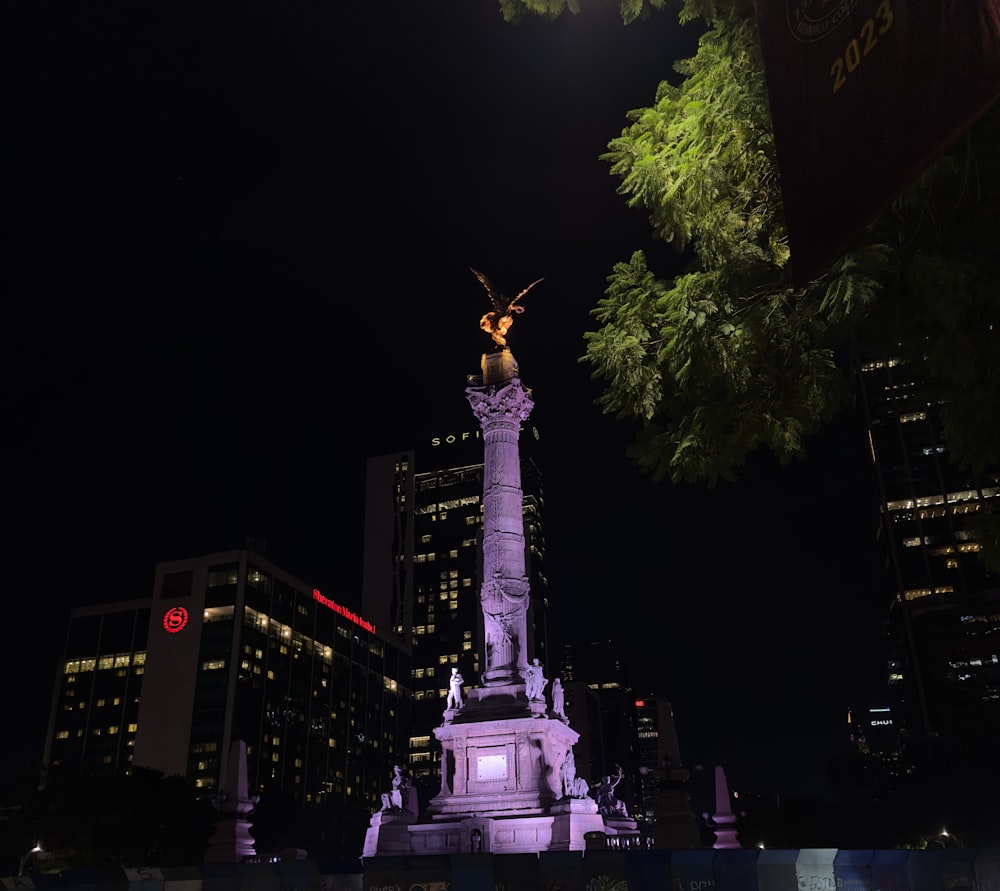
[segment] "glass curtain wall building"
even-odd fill
[[[55,688],[44,762],[50,769],[126,773],[133,764],[189,778],[206,799],[217,795],[233,742],[246,742],[250,794],[308,809],[324,806],[364,826],[397,762],[405,760],[409,722],[409,658],[393,640],[384,638],[375,624],[291,576],[257,554],[243,550],[157,565],[151,599],[76,610],[71,615],[65,653]]]
[[[987,571],[977,557],[980,547],[975,522],[982,508],[1000,495],[1000,478],[995,474],[980,475],[952,464],[942,432],[940,405],[928,404],[920,389],[924,371],[920,365],[888,357],[863,363],[857,376],[868,428],[870,451],[880,492],[882,529],[888,574],[892,585],[887,633],[889,646],[888,675],[892,714],[901,733],[900,746],[920,740],[955,763],[995,751],[1000,734],[1000,579]]]

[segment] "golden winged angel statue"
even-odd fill
[[[539,279],[531,283],[511,299],[507,297],[494,287],[485,275],[470,267],[471,271],[485,287],[495,309],[483,315],[480,321],[480,327],[491,336],[495,344],[501,347],[506,347],[506,334],[513,321],[513,314],[524,312],[524,307],[517,303],[530,289],[544,279]]]

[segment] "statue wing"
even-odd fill
[[[484,286],[490,298],[495,310],[502,315],[506,313],[509,304],[502,294],[497,290],[493,286],[487,277],[480,272],[471,267],[470,269],[476,277]]]
[[[522,290],[512,299],[507,299],[501,292],[496,289],[485,275],[470,267],[470,269],[477,278],[485,287],[496,312],[502,316],[509,314],[516,303],[532,288],[545,279],[541,278],[530,284]],[[513,308],[513,312],[523,312],[522,307]]]
[[[526,287],[512,299],[511,299],[507,305],[508,311],[522,297],[533,287],[545,279],[541,278],[530,284]],[[517,311],[521,311],[520,306]]]

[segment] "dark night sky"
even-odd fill
[[[843,743],[846,708],[878,696],[876,521],[861,433],[847,418],[816,439],[805,462],[782,470],[765,457],[752,459],[738,485],[669,487],[640,478],[623,457],[628,429],[599,414],[581,337],[612,265],[642,246],[665,273],[676,263],[669,248],[651,244],[643,213],[627,209],[599,155],[623,127],[627,110],[649,103],[677,57],[693,54],[697,33],[668,13],[624,28],[612,4],[594,4],[578,17],[505,26],[493,0],[334,3],[56,2],[11,0],[0,14],[0,61],[4,76],[2,163],[4,455],[4,568],[8,629],[0,658],[5,761],[17,765],[39,754],[55,667],[70,607],[149,595],[154,562],[238,546],[245,532],[267,538],[270,559],[349,605],[360,601],[364,458],[473,426],[463,387],[488,342],[476,325],[487,298],[467,268],[472,264],[510,292],[541,276],[510,336],[544,438],[547,562],[556,637],[611,638],[642,656],[637,688],[673,700],[685,762],[724,765],[734,788],[825,794],[825,762]]]

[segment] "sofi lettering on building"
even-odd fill
[[[434,447],[481,439],[481,430],[469,431],[456,434],[451,434],[443,436],[436,436],[431,438],[431,446]],[[531,427],[531,434],[535,439],[539,439],[539,433],[537,427]],[[524,433],[524,427],[519,428],[520,433]]]
[[[459,433],[442,436],[431,437],[431,445],[435,447],[444,444],[455,444],[453,443],[473,440],[477,440],[481,438],[481,434],[479,430]]]

